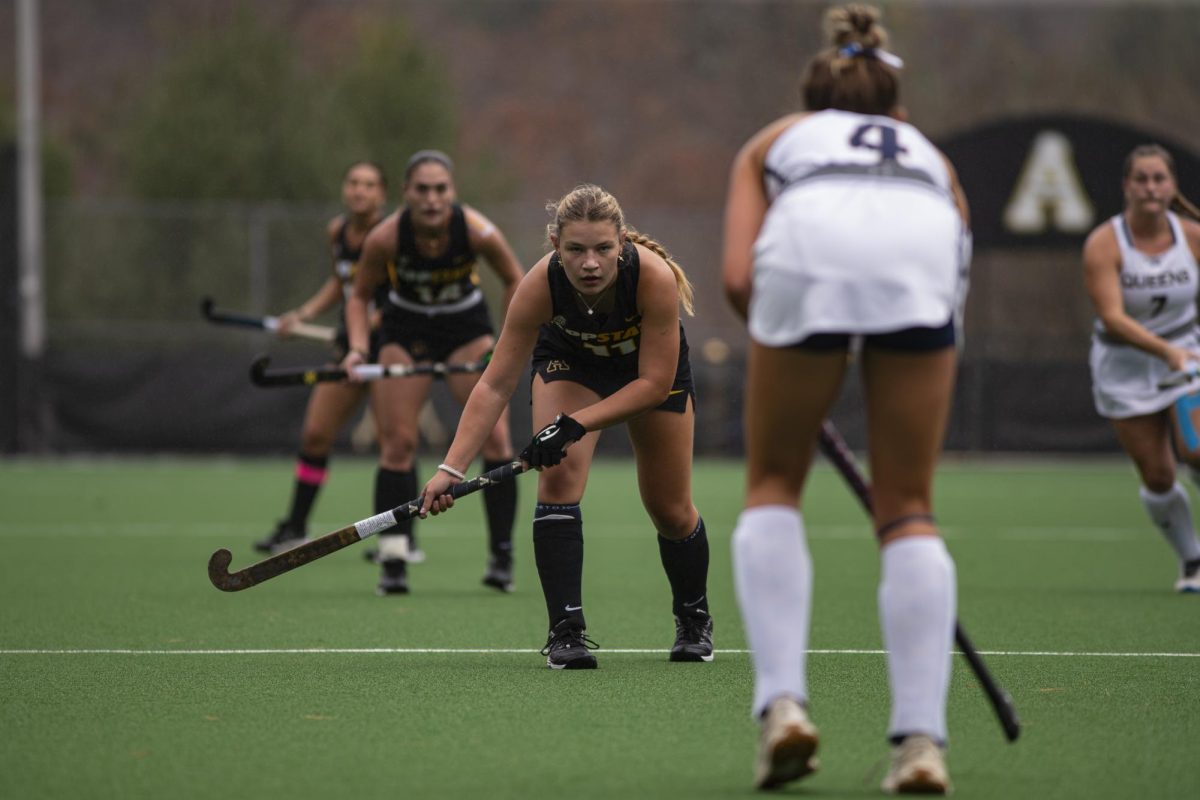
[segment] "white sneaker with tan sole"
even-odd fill
[[[888,794],[949,794],[951,789],[942,749],[931,737],[921,734],[907,736],[892,749],[890,768],[882,783],[882,790]]]
[[[762,731],[756,765],[755,784],[758,789],[772,789],[810,774],[818,768],[818,762],[814,755],[818,746],[818,732],[801,705],[791,697],[779,697],[770,703],[762,718]]]

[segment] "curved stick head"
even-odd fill
[[[230,551],[222,548],[213,553],[208,564],[208,571],[210,582],[218,589],[229,592],[237,591],[245,587],[238,581],[236,576],[229,573],[228,568],[232,560],[232,555]]]
[[[256,385],[260,386],[267,385],[265,376],[266,370],[270,362],[270,355],[260,355],[253,361],[250,371],[251,381]]]
[[[206,318],[211,319],[215,302],[211,297],[205,296],[201,302],[201,307],[202,315]]]

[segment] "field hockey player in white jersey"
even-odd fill
[[[813,572],[799,503],[822,422],[839,394],[852,343],[858,343],[867,416],[874,519],[883,563],[878,599],[892,698],[888,737],[894,748],[882,789],[890,793],[945,793],[950,789],[943,753],[947,737],[946,704],[956,612],[956,572],[932,516],[932,479],[950,409],[956,366],[959,310],[965,293],[969,238],[966,203],[949,161],[909,123],[899,102],[900,59],[890,52],[875,8],[854,4],[829,10],[824,21],[829,46],[811,59],[802,85],[806,111],[779,118],[750,139],[734,159],[727,198],[722,276],[727,298],[748,323],[751,338],[745,405],[747,480],[745,504],[733,535],[734,578],[756,676],[752,712],[762,728],[754,783],[769,790],[813,772],[819,735],[807,712],[806,662]]]
[[[1200,253],[1200,210],[1178,192],[1173,158],[1159,145],[1142,145],[1128,154],[1123,171],[1124,210],[1092,231],[1083,248],[1084,281],[1097,315],[1089,360],[1096,410],[1110,421],[1120,444],[1133,460],[1141,480],[1140,495],[1145,509],[1174,551],[1181,567],[1174,588],[1181,592],[1200,592],[1200,549],[1187,494],[1176,478],[1176,457],[1185,462],[1193,481],[1200,485],[1196,469],[1200,464],[1200,379],[1200,337],[1197,332],[1198,264]]]

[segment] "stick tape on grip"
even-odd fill
[[[397,521],[393,512],[389,510],[356,523],[354,526],[361,540],[366,538],[396,525]]]

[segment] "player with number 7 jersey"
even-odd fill
[[[1200,209],[1179,191],[1173,156],[1159,144],[1138,145],[1126,158],[1122,175],[1125,209],[1093,229],[1083,247],[1083,281],[1097,316],[1089,358],[1096,412],[1109,420],[1118,441],[1133,461],[1140,477],[1139,497],[1148,516],[1178,557],[1180,571],[1173,587],[1179,592],[1200,593],[1200,543],[1188,494],[1177,479],[1177,460],[1185,463],[1190,479],[1200,486],[1200,398],[1194,378],[1200,353],[1196,306],[1200,283]]]

